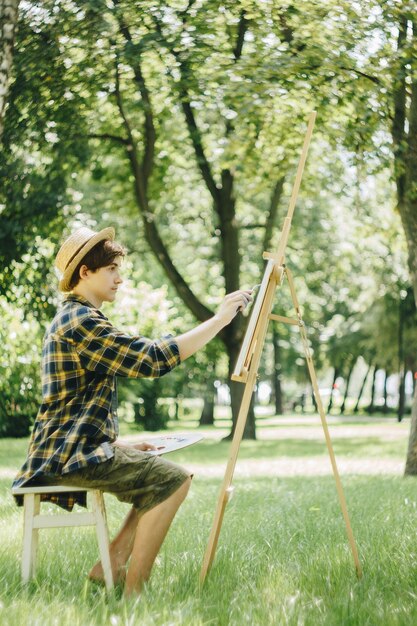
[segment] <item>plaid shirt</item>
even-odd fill
[[[42,402],[34,426],[30,441],[27,459],[13,482],[13,488],[18,487],[36,485],[36,479],[45,476],[66,474],[92,464],[105,461],[114,455],[113,444],[118,434],[116,376],[139,378],[143,377],[154,378],[162,376],[180,363],[178,345],[170,336],[165,339],[153,341],[141,336],[131,336],[116,329],[103,314],[83,297],[71,294],[63,301],[44,337],[42,355]],[[42,494],[41,499],[51,501],[66,509],[71,511],[75,503],[86,506],[86,494],[81,492],[61,494]],[[18,505],[22,505],[24,497],[16,495],[15,499]]]

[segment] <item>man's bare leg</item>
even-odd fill
[[[126,571],[125,567],[133,548],[136,532],[139,520],[143,514],[137,512],[133,506],[124,521],[123,525],[116,536],[109,545],[113,576],[115,583],[124,581]],[[104,576],[101,561],[98,561],[89,572],[88,579],[104,583]],[[188,492],[189,484],[187,490]]]
[[[113,579],[115,583],[123,581],[125,576],[125,567],[132,551],[137,527],[141,515],[133,506],[125,519],[121,528],[116,536],[110,544],[110,556],[112,565]],[[93,567],[89,573],[88,578],[94,581],[104,582],[104,576],[101,561],[98,561]]]
[[[148,580],[151,572],[152,567],[172,521],[179,507],[185,498],[189,489],[191,482],[191,477],[188,477],[178,490],[173,493],[170,497],[141,516],[138,523],[129,566],[126,577],[125,592],[125,596],[137,595],[141,592],[144,582]]]

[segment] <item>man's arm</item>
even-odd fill
[[[181,362],[203,347],[225,326],[229,324],[239,311],[243,310],[249,302],[251,298],[252,290],[240,290],[227,295],[221,304],[218,311],[213,317],[187,332],[175,338],[175,340],[178,345]],[[112,444],[120,447],[135,448],[143,451],[157,449],[153,445],[146,442],[142,442],[134,445],[117,441]]]
[[[179,348],[181,362],[203,347],[220,332],[220,330],[231,322],[238,312],[243,310],[250,301],[252,292],[251,290],[240,290],[226,295],[217,312],[213,317],[187,332],[175,338]]]

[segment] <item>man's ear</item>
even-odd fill
[[[90,271],[86,265],[83,265],[80,267],[79,274],[80,279],[84,279],[88,278],[88,272]]]

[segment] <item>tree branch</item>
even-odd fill
[[[161,43],[172,55],[178,64],[180,73],[180,80],[177,86],[181,105],[196,158],[197,164],[207,188],[213,200],[214,208],[219,218],[219,224],[221,232],[221,256],[224,269],[225,286],[227,294],[239,288],[240,265],[240,257],[238,241],[238,231],[235,216],[235,200],[233,196],[233,187],[234,177],[230,170],[226,169],[221,172],[221,184],[217,185],[204,151],[202,136],[191,106],[191,100],[187,84],[192,74],[192,70],[184,55],[179,52],[173,44],[168,41],[164,35],[160,20],[153,13],[152,18]],[[236,319],[219,335],[225,343],[238,336],[241,319]],[[183,15],[183,26],[186,27],[186,19]],[[242,48],[237,47],[235,52],[240,53]],[[242,25],[240,31],[242,36],[244,29]]]
[[[397,185],[397,199],[400,206],[404,200],[405,188],[405,184],[403,144],[405,137],[406,99],[406,70],[402,53],[406,41],[407,31],[407,19],[403,16],[400,20],[397,44],[397,52],[399,57],[398,64],[398,69],[393,86],[394,116],[392,126],[392,133],[394,148],[394,159],[395,173]]]
[[[203,321],[213,316],[213,312],[199,301],[173,263],[168,251],[160,236],[156,226],[154,216],[149,206],[142,167],[137,157],[137,149],[129,120],[125,112],[120,87],[120,79],[117,61],[116,66],[115,94],[118,107],[128,138],[126,146],[126,151],[134,178],[134,190],[140,214],[143,220],[145,239],[181,298],[198,320]]]
[[[116,54],[115,96],[118,108],[124,124],[128,139],[126,147],[129,158],[131,162],[133,171],[135,176],[135,187],[137,191],[137,197],[139,206],[145,210],[147,206],[146,182],[145,182],[143,169],[137,158],[137,145],[132,133],[131,126],[126,114],[120,89],[120,77],[118,60],[118,56]]]
[[[269,249],[271,244],[273,229],[276,224],[276,220],[277,216],[279,203],[283,193],[283,188],[285,180],[285,176],[280,176],[277,180],[273,189],[270,200],[270,204],[266,222],[264,227],[265,229],[263,243],[263,251],[270,251]]]
[[[355,73],[360,76],[369,80],[378,85],[380,85],[382,81],[378,78],[374,76],[365,73],[353,67],[341,66],[340,67],[341,70],[350,71]]]
[[[178,12],[178,14],[182,19],[183,24],[187,23],[186,22],[186,19],[188,15],[188,13],[192,6],[195,4],[196,0],[189,0],[187,7],[183,10]]]
[[[246,13],[244,9],[242,9],[240,15],[239,23],[238,28],[238,34],[235,46],[233,50],[233,54],[236,62],[241,58],[245,34],[247,30],[249,22],[246,18]]]
[[[234,63],[236,63],[241,57],[245,34],[248,28],[249,21],[246,18],[246,13],[244,9],[242,9],[240,15],[238,27],[238,33],[236,43],[233,49]],[[235,126],[232,120],[226,120],[226,137],[230,136],[233,131],[234,133]]]
[[[221,199],[219,190],[217,186],[203,147],[202,136],[197,124],[191,105],[191,100],[186,87],[187,76],[191,75],[191,69],[182,57],[167,40],[163,33],[161,23],[153,13],[152,18],[161,41],[166,48],[173,56],[179,65],[181,78],[179,84],[179,90],[180,102],[194,150],[198,167],[205,182],[208,190],[214,201],[216,210]]]
[[[114,141],[123,145],[128,145],[129,143],[129,139],[107,133],[90,133],[86,136],[89,138],[100,139],[105,139]],[[80,134],[75,134],[74,137],[78,137],[85,136]]]
[[[410,151],[410,155],[413,168],[417,162],[417,61],[415,55],[411,64],[411,93],[409,111],[409,124],[408,143]],[[413,38],[412,42],[413,48],[417,55],[417,20],[412,20],[412,27]]]
[[[294,43],[294,31],[293,27],[288,25],[288,21],[284,12],[279,12],[279,20],[281,28],[281,31],[284,41],[288,44],[289,48],[292,48]],[[304,51],[306,44],[300,41],[294,46],[294,50],[292,50],[292,55],[295,56],[300,52]]]
[[[141,96],[145,118],[144,125],[144,151],[142,161],[142,165],[144,180],[144,185],[146,190],[154,165],[154,154],[156,135],[152,107],[149,93],[142,73],[141,66],[139,61],[133,63],[129,61],[130,66],[132,67],[137,85],[138,85]],[[113,0],[115,10],[116,18],[119,24],[120,33],[122,34],[128,46],[132,47],[134,46],[131,34],[128,26],[125,21],[119,6],[121,0]]]
[[[10,77],[13,61],[13,52],[15,32],[17,26],[18,18],[19,0],[2,0],[0,7],[0,141],[3,133],[4,120]]]

